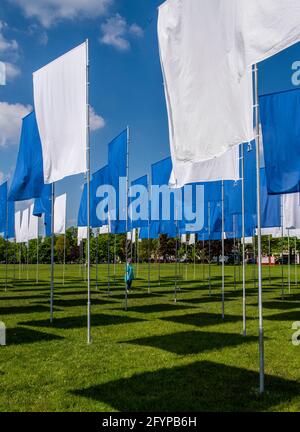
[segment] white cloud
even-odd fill
[[[9,28],[8,27],[7,24],[2,21],[0,21],[0,54],[9,54],[18,50],[18,44],[16,40],[11,39],[11,40],[6,38],[4,34],[5,30]]]
[[[105,122],[104,118],[97,114],[92,106],[91,108],[90,106],[90,125],[91,131],[96,131],[103,128],[105,126]]]
[[[0,102],[0,148],[9,145],[16,145],[19,141],[22,122],[22,118],[28,114],[32,109],[31,105],[26,106],[21,104],[10,104],[6,102]]]
[[[130,36],[137,37],[143,37],[143,29],[136,24],[129,25],[124,17],[117,13],[116,15],[107,19],[101,26],[101,33],[100,42],[103,44],[112,46],[121,51],[128,51],[131,47],[130,43],[128,39]]]
[[[64,20],[74,20],[78,18],[96,18],[105,14],[110,6],[115,0],[10,0],[10,2],[19,6],[27,18],[36,18],[44,27],[49,28],[54,25],[59,21]]]
[[[21,73],[21,72],[20,68],[15,65],[14,65],[10,63],[6,63],[6,77],[8,81],[11,81],[18,77]]]

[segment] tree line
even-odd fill
[[[137,258],[141,262],[156,261],[171,262],[177,259],[193,262],[207,262],[214,257],[221,257],[221,241],[202,242],[199,238],[195,245],[189,245],[181,244],[179,240],[169,238],[165,235],[161,235],[159,239],[151,240],[145,239],[135,243],[127,242],[127,256],[135,262]],[[11,242],[7,242],[0,237],[0,263],[28,262],[33,263],[50,264],[51,260],[51,238],[40,239],[30,241],[28,245]],[[97,263],[118,262],[125,262],[126,254],[126,234],[114,235],[110,234],[95,236],[91,233],[91,262]],[[73,227],[68,229],[65,236],[55,236],[54,258],[56,263],[63,263],[65,258],[67,264],[84,262],[86,258],[86,240],[79,247],[77,243],[77,229]],[[282,250],[287,254],[290,246],[290,253],[294,255],[295,239],[275,239],[271,239],[271,253],[280,257]],[[225,255],[235,257],[235,261],[240,260],[241,254],[241,245],[239,241],[225,240]],[[262,242],[263,255],[269,255],[269,237],[263,237]],[[247,252],[254,252],[254,245],[246,245]],[[300,243],[297,239],[297,250],[300,250]]]

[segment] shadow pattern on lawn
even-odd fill
[[[122,344],[124,343],[129,344],[145,346],[156,348],[180,355],[190,355],[197,354],[208,351],[219,350],[228,347],[233,347],[250,343],[257,343],[257,337],[245,337],[231,333],[219,333],[195,331],[188,331],[186,332],[180,332],[166,335],[149,337],[120,342]]]
[[[263,397],[259,397],[257,393],[259,374],[245,369],[219,364],[212,362],[205,361],[193,363],[189,365],[138,374],[129,378],[125,378],[84,389],[78,389],[70,392],[74,395],[92,399],[110,405],[113,409],[123,412],[183,412],[254,411],[262,411],[269,410],[279,404],[299,395],[300,387],[298,383],[271,376],[266,376],[266,384],[267,392]]]

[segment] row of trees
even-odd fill
[[[151,260],[161,260],[168,262],[176,260],[176,250],[179,259],[186,259],[191,262],[208,262],[209,258],[221,256],[221,241],[204,242],[198,240],[195,245],[180,244],[178,240],[176,248],[176,239],[172,239],[162,234],[159,240],[144,240],[140,242],[132,244],[128,241],[128,256],[136,261],[137,255],[140,262],[147,262],[150,255]],[[7,242],[2,238],[0,238],[0,262],[14,263],[19,261],[23,262],[36,263],[38,258],[40,263],[49,264],[51,260],[51,238],[30,241],[28,246]],[[126,254],[126,235],[102,235],[96,238],[91,233],[91,261],[96,263],[98,254],[98,263],[112,261],[113,262],[115,256],[117,262],[124,262]],[[55,262],[60,263],[64,263],[64,254],[68,263],[79,263],[85,261],[86,251],[86,241],[79,248],[77,244],[77,228],[69,228],[65,236],[59,236],[55,238]],[[273,255],[280,256],[283,249],[288,254],[288,239],[271,239],[271,250]],[[225,255],[232,256],[240,257],[241,249],[240,243],[232,240],[225,240]],[[262,245],[263,255],[269,255],[269,239],[263,236]],[[290,253],[293,254],[295,249],[295,239],[290,240]],[[253,252],[253,245],[247,245],[248,252]],[[300,243],[297,239],[297,250],[300,250]]]

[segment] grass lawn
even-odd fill
[[[78,265],[67,266],[65,286],[62,282],[62,266],[56,266],[55,298],[55,320],[52,326],[49,322],[49,266],[40,266],[40,282],[36,284],[36,266],[30,266],[28,282],[26,267],[21,270],[20,279],[18,266],[13,283],[14,269],[9,267],[9,282],[6,293],[4,289],[5,266],[0,267],[0,320],[7,326],[7,346],[0,346],[0,411],[205,411],[300,411],[300,347],[292,345],[293,323],[300,320],[300,292],[294,283],[294,269],[292,268],[291,295],[288,291],[287,277],[288,271],[285,267],[285,299],[281,299],[281,267],[273,268],[270,285],[268,268],[264,268],[264,290],[266,393],[263,398],[258,396],[259,377],[257,288],[253,281],[253,267],[247,267],[247,293],[248,337],[242,337],[242,302],[241,269],[236,268],[236,288],[233,267],[226,267],[226,319],[221,321],[221,267],[212,266],[212,295],[209,296],[207,280],[208,267],[197,265],[195,279],[193,265],[189,265],[187,281],[185,265],[181,265],[181,277],[176,304],[174,300],[174,264],[160,266],[161,284],[158,283],[158,266],[153,264],[151,268],[151,294],[148,293],[147,265],[139,266],[139,274],[129,298],[128,311],[124,312],[123,266],[117,266],[116,281],[111,267],[111,294],[107,295],[107,265],[99,265],[100,289],[95,291],[95,267],[92,272],[92,345],[86,344],[86,283]]]

